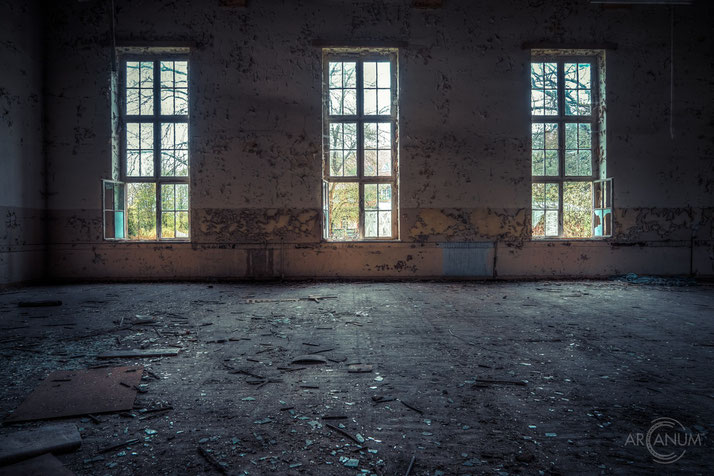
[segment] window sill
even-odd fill
[[[600,237],[578,238],[571,238],[549,237],[539,238],[541,237],[532,237],[530,241],[533,242],[556,243],[561,242],[576,243],[589,242],[593,243],[602,242],[606,242],[612,239],[612,236],[606,237]]]

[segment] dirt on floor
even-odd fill
[[[77,424],[83,439],[81,449],[57,457],[78,475],[179,474],[451,475],[480,474],[644,474],[654,473],[711,474],[713,465],[711,433],[714,428],[714,286],[707,284],[680,286],[665,282],[656,285],[606,281],[550,282],[473,282],[214,284],[182,283],[102,284],[20,288],[0,292],[0,353],[4,365],[0,378],[0,417],[7,418],[50,372],[103,366],[145,366],[133,411],[63,419]],[[97,355],[118,349],[177,348],[178,356],[98,360]],[[650,430],[658,417],[671,424],[668,430],[683,438],[658,447]],[[47,423],[43,421],[2,426],[0,436]],[[61,300],[59,307],[18,307],[19,301]],[[101,449],[133,439],[137,442],[102,453]]]

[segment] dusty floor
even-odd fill
[[[51,370],[85,368],[108,363],[95,358],[101,352],[123,348],[181,347],[178,357],[110,360],[115,365],[143,364],[148,368],[132,414],[100,414],[98,423],[86,418],[69,418],[81,428],[82,448],[58,458],[77,474],[209,474],[218,472],[198,452],[198,447],[208,450],[231,474],[405,474],[414,455],[412,474],[642,474],[654,472],[711,474],[713,462],[711,433],[714,428],[714,285],[684,287],[639,285],[615,282],[425,283],[159,284],[106,284],[27,288],[0,292],[0,351],[4,364],[0,379],[0,415],[8,415]],[[626,444],[629,433],[645,433],[656,417],[672,417],[703,438],[677,462],[666,466],[654,462],[645,447]],[[59,298],[62,307],[17,308],[18,301]],[[289,365],[294,357],[312,352],[328,358],[325,364]],[[98,455],[100,447],[138,437],[140,443]],[[0,427],[0,434],[40,426],[40,422]],[[353,362],[374,366],[368,374],[347,372]],[[328,423],[365,442],[360,444],[329,428]],[[142,411],[169,404],[173,410],[152,414]],[[310,296],[337,296],[326,300],[287,300]],[[486,384],[476,379],[505,381]]]

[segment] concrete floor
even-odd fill
[[[445,283],[137,284],[106,284],[24,288],[0,293],[0,350],[5,364],[0,379],[0,413],[10,413],[51,370],[95,367],[99,353],[120,348],[180,346],[179,356],[148,359],[116,359],[115,365],[143,364],[161,379],[144,374],[145,393],[138,393],[134,415],[100,414],[98,423],[86,418],[74,418],[84,439],[80,450],[58,457],[76,474],[209,474],[217,472],[196,450],[203,446],[234,474],[394,474],[405,474],[414,455],[412,474],[649,474],[653,472],[711,474],[714,401],[712,362],[714,351],[714,286],[676,286],[580,281],[576,282]],[[701,446],[691,445],[680,460],[667,466],[655,463],[645,447],[626,444],[629,434],[645,433],[657,416],[675,418],[693,434],[702,434]],[[323,350],[326,364],[290,366],[295,356]],[[34,299],[61,299],[62,307],[18,308],[16,303]],[[142,442],[97,457],[97,449],[135,437]],[[143,420],[139,410],[169,403],[174,409]],[[40,422],[0,427],[0,435],[38,426]],[[324,424],[340,425],[364,444],[359,445]],[[370,373],[348,373],[352,362],[374,366]],[[153,325],[130,325],[136,314],[156,319]],[[229,372],[240,368],[270,381],[260,386],[251,375]],[[298,299],[310,296],[336,296],[325,300]],[[324,420],[323,416],[342,416],[346,419]],[[482,383],[477,378],[509,383]],[[343,464],[357,459],[355,469]],[[292,372],[279,368],[306,367]]]

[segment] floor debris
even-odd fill
[[[131,410],[136,394],[134,386],[138,385],[142,376],[142,366],[121,367],[67,371],[55,371],[39,384],[31,394],[22,402],[18,408],[5,419],[5,423],[27,421]]]
[[[82,440],[75,424],[66,423],[48,425],[32,430],[24,430],[11,433],[0,438],[0,465],[10,464],[47,453],[64,453],[73,451],[81,446]]]
[[[64,466],[58,459],[51,454],[43,454],[43,455],[31,458],[8,466],[0,467],[0,476],[72,476],[75,474]]]
[[[139,349],[119,350],[101,353],[96,357],[99,359],[128,358],[145,358],[167,356],[176,356],[179,352],[179,348],[164,348],[160,349]]]

